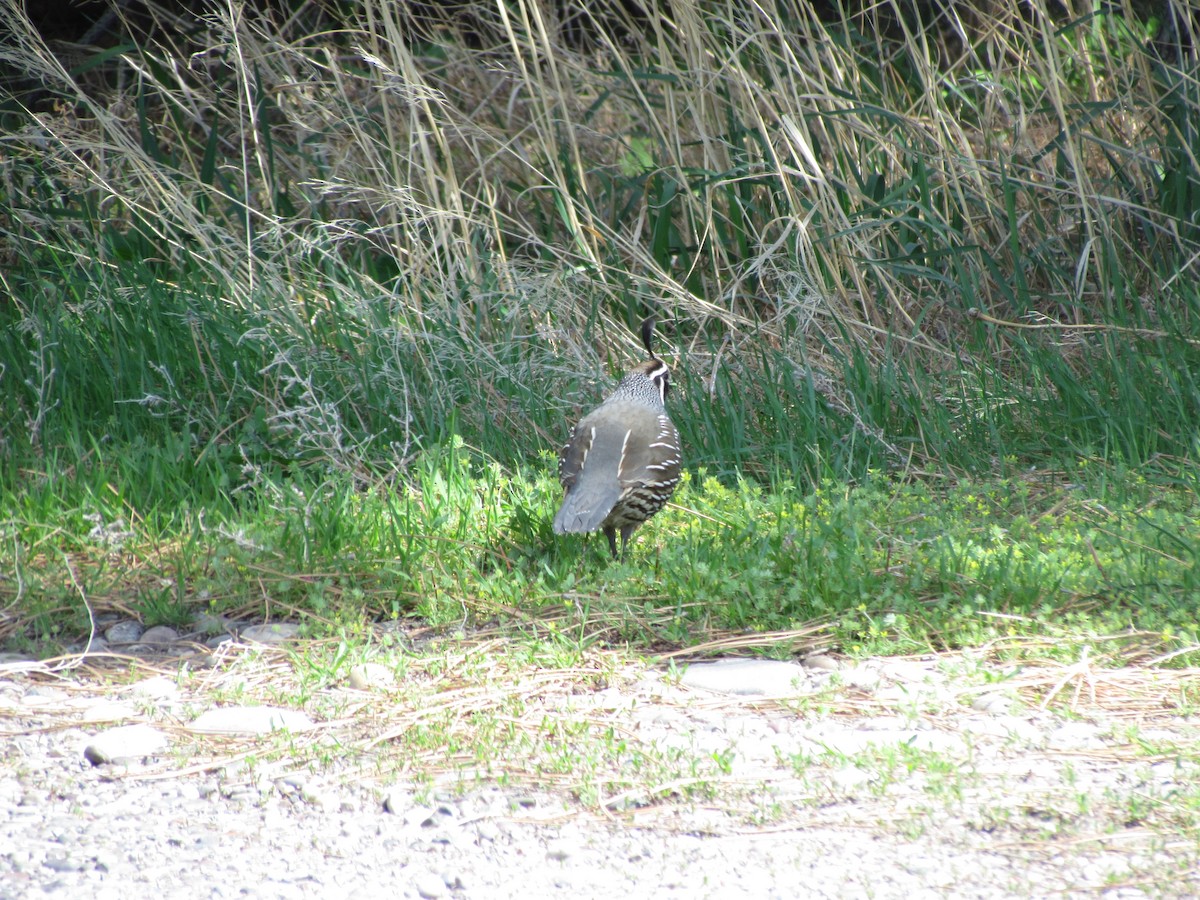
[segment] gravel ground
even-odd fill
[[[432,776],[408,750],[375,756],[404,729],[378,711],[404,704],[385,665],[355,669],[355,681],[318,687],[305,701],[271,708],[188,675],[193,662],[49,669],[17,661],[0,668],[0,898],[59,897],[653,898],[1200,897],[1200,721],[1185,704],[1199,682],[1197,674],[1084,668],[1013,672],[962,658],[883,660],[848,667],[826,656],[801,664],[737,661],[689,666],[682,675],[650,667],[550,696],[536,684],[526,695],[523,716],[581,724],[576,753],[606,747],[616,765],[637,766],[639,746],[676,765],[675,777],[629,775],[629,792],[588,799],[577,778],[497,779],[496,770],[528,771],[513,742],[498,742],[491,777],[472,778],[470,766],[440,766]],[[320,734],[320,743],[290,744],[269,728],[287,714],[289,734]],[[270,674],[296,668],[276,649]],[[325,719],[321,700],[337,697],[339,714]]]

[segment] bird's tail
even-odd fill
[[[590,532],[599,528],[618,500],[620,495],[619,488],[614,485],[611,490],[585,490],[578,486],[566,494],[562,505],[555,517],[553,525],[554,532],[560,534]]]

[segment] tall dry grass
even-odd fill
[[[363,331],[391,330],[438,379],[510,376],[492,343],[500,339],[544,342],[547,365],[594,375],[603,365],[595,334],[635,347],[623,324],[655,309],[709,390],[723,367],[755,367],[758,347],[776,351],[867,438],[889,445],[886,426],[866,415],[850,376],[857,367],[907,366],[911,371],[961,375],[965,386],[932,388],[940,403],[972,405],[1034,339],[1001,322],[1043,328],[1057,350],[1088,342],[1074,325],[1175,329],[1195,258],[1196,141],[1187,124],[1194,84],[1191,5],[1171,1],[1176,49],[1157,49],[1133,5],[995,3],[963,14],[953,5],[887,3],[832,15],[800,0],[648,5],[636,19],[623,2],[478,2],[421,31],[406,3],[368,0],[336,23],[312,3],[260,14],[234,3],[214,3],[205,17],[183,23],[152,7],[161,27],[115,51],[84,47],[82,65],[70,70],[12,3],[4,6],[2,58],[38,85],[37,101],[2,134],[5,254],[12,260],[70,257],[119,271],[131,255],[170,271],[204,271],[232,309],[269,311],[282,331],[303,330],[323,316],[355,318]]]

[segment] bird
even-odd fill
[[[670,388],[670,369],[653,351],[654,315],[641,322],[641,339],[650,358],[628,372],[602,404],[582,418],[572,430],[559,455],[559,477],[566,494],[552,524],[556,534],[604,531],[613,559],[618,559],[616,536],[620,531],[622,559],[634,531],[666,505],[681,477],[681,451],[679,434],[664,405]]]

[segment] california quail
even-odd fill
[[[616,534],[619,528],[622,540],[622,556],[635,529],[665,506],[679,481],[681,470],[680,440],[677,430],[666,412],[665,401],[669,388],[669,368],[652,351],[654,317],[641,322],[642,340],[650,358],[627,373],[610,396],[575,426],[559,457],[559,476],[566,494],[552,526],[557,534],[604,530],[614,559],[617,555]]]

